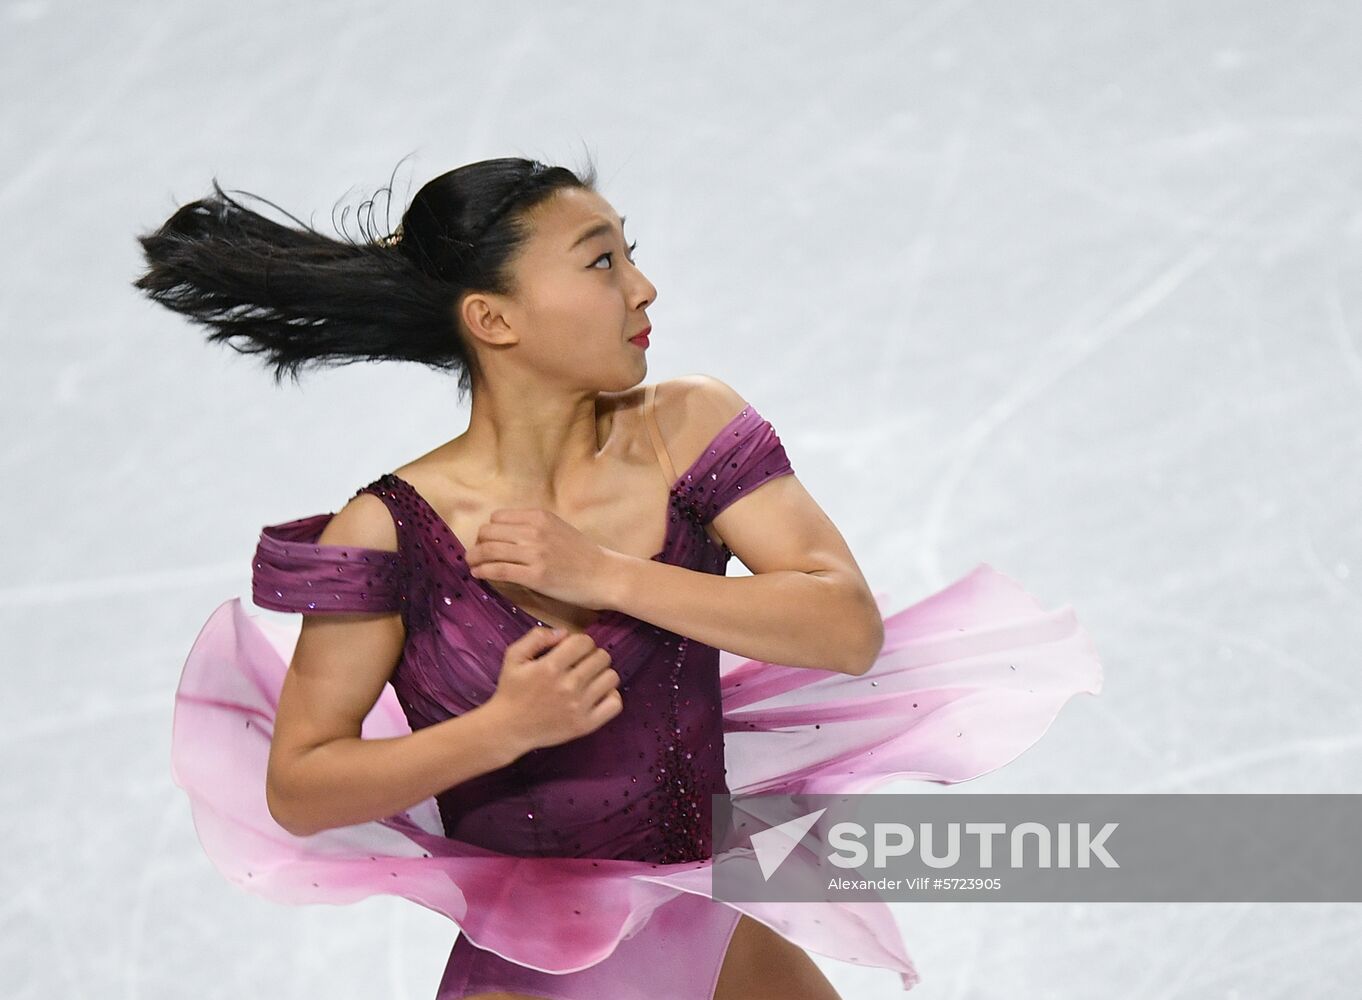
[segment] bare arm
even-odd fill
[[[306,616],[280,695],[267,772],[266,799],[272,816],[285,829],[298,836],[393,815],[468,779],[510,764],[525,751],[500,721],[501,705],[490,701],[463,714],[403,736],[383,739],[361,739],[361,723],[378,699],[400,656],[406,633],[399,612]],[[336,514],[317,540],[323,544],[344,544],[396,551],[396,532],[387,508],[375,497],[361,493]]]
[[[871,592],[840,531],[792,473],[772,478],[719,513],[711,523],[724,542],[754,575],[730,578],[612,552],[614,591],[611,608],[677,633],[748,658],[801,667],[818,667],[861,675],[872,666],[884,643],[883,621]],[[659,390],[659,423],[668,440],[686,439],[669,452],[685,460],[693,457],[744,404],[743,398],[722,382],[709,376],[690,376],[668,384],[685,383],[680,404],[664,423],[662,394]],[[681,426],[669,434],[667,424]]]

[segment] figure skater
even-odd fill
[[[206,852],[227,878],[279,902],[347,902],[377,893],[399,894],[450,917],[459,927],[437,998],[593,1000],[834,1000],[838,995],[807,952],[898,972],[904,990],[919,980],[886,904],[731,902],[711,898],[711,794],[866,791],[897,777],[957,782],[999,767],[1037,741],[1070,696],[1100,690],[1100,662],[1068,605],[1048,613],[1018,584],[985,564],[926,599],[887,617],[839,531],[798,479],[775,429],[745,396],[709,374],[645,383],[655,287],[638,266],[622,217],[596,189],[596,176],[519,157],[472,162],[425,183],[390,234],[341,239],[267,220],[218,188],[139,239],[150,267],[134,284],[153,299],[213,329],[210,338],[265,357],[279,381],[307,366],[398,359],[455,373],[472,406],[466,431],[363,485],[339,510],[264,526],[253,559],[252,598],[259,607],[302,615],[295,630],[247,614],[234,597],[209,618],[187,658],[177,695],[171,760]],[[384,420],[401,399],[357,399],[355,420]],[[332,425],[299,431],[300,450],[308,435],[345,432]],[[735,554],[752,575],[725,576]]]

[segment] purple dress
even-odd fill
[[[904,990],[919,981],[892,914],[883,902],[730,902],[711,898],[711,793],[759,794],[868,791],[896,777],[955,783],[1002,766],[1040,738],[1064,703],[1076,693],[1101,691],[1101,665],[1069,604],[1048,613],[1015,582],[982,563],[947,588],[885,619],[885,644],[873,669],[860,676],[746,660],[617,611],[606,610],[584,630],[613,657],[624,710],[596,731],[566,743],[529,751],[508,766],[461,783],[396,816],[298,838],[277,827],[265,806],[264,781],[274,711],[298,630],[246,614],[238,598],[219,606],[193,645],[177,692],[172,754],[175,781],[189,794],[202,846],[225,877],[280,903],[348,902],[377,893],[399,894],[450,917],[460,929],[438,990],[438,1000],[498,989],[560,1000],[710,1000],[730,938],[743,912],[812,952],[897,973]],[[466,569],[463,545],[425,499],[405,480],[388,473],[362,488],[387,504],[397,528],[397,552],[315,543],[332,514],[319,514],[263,528],[254,561],[253,600],[265,609],[306,614],[401,611],[407,638],[389,684],[363,724],[365,738],[399,736],[465,712],[493,695],[505,646],[539,622]],[[719,512],[774,477],[793,473],[778,435],[750,404],[732,417],[692,466],[677,476],[656,427],[652,385],[644,396],[646,425],[671,489],[666,538],[655,560],[721,576],[732,554],[703,530]]]

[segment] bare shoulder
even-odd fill
[[[389,510],[382,500],[369,493],[358,493],[334,515],[317,538],[318,544],[343,545],[396,552],[398,548],[396,528]]]
[[[674,458],[683,460],[677,467],[681,468],[697,457],[714,438],[747,404],[745,398],[722,380],[708,374],[688,374],[659,383],[656,392],[656,412],[658,428]]]

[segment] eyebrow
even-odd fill
[[[582,243],[596,236],[612,233],[613,229],[612,225],[607,222],[600,222],[585,231],[574,241],[568,249],[572,250]],[[622,215],[620,218],[620,228],[622,233],[624,224],[627,220],[627,216]]]

